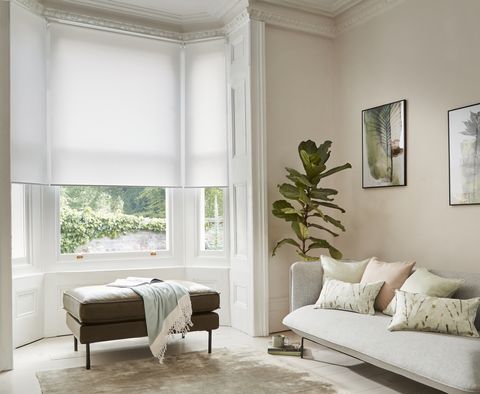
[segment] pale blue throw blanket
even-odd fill
[[[131,287],[131,289],[141,296],[144,302],[145,316],[150,348],[154,356],[158,358],[160,362],[163,362],[164,355],[166,350],[168,339],[173,333],[186,333],[192,324],[191,320],[192,310],[191,302],[189,292],[185,287],[173,282],[161,282]]]

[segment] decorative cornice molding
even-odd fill
[[[263,21],[268,24],[285,28],[328,37],[333,38],[336,32],[334,21],[328,18],[324,21],[320,21],[316,23],[299,18],[285,16],[275,12],[258,9],[254,7],[249,8],[250,17],[255,20]]]
[[[350,30],[359,25],[387,11],[403,2],[405,0],[365,0],[345,12],[335,19],[336,27],[335,35],[338,35]]]
[[[225,24],[224,29],[224,34],[226,35],[230,34],[241,27],[245,25],[250,20],[250,16],[248,10],[244,9],[241,13],[236,16],[231,20],[227,23]]]
[[[26,9],[31,11],[38,15],[42,15],[44,10],[44,8],[42,4],[41,4],[36,0],[13,0],[14,3],[19,5]]]
[[[123,22],[117,20],[97,17],[62,10],[53,8],[45,8],[43,14],[48,21],[64,22],[81,25],[89,25],[101,28],[116,30],[164,38],[166,39],[182,41],[183,39],[183,33],[155,28],[142,25]]]
[[[127,32],[141,35],[145,35],[178,41],[188,41],[208,39],[227,35],[244,25],[251,19],[262,21],[268,24],[280,27],[326,37],[333,38],[373,18],[403,2],[405,0],[363,0],[338,16],[337,18],[332,18],[311,14],[306,17],[301,13],[275,6],[265,7],[258,6],[256,2],[251,0],[239,4],[243,6],[251,3],[225,23],[224,27],[207,30],[187,32],[177,31],[139,24],[126,22],[111,18],[99,17],[60,9],[52,7],[45,7],[37,0],[12,0],[17,4],[37,14],[42,15],[49,21],[54,21],[82,25],[88,25],[100,28]],[[337,5],[342,4],[342,0],[340,0]]]

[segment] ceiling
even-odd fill
[[[236,7],[248,4],[249,0],[51,0],[46,0],[45,3],[53,2],[57,7],[62,5],[80,7],[85,7],[102,11],[121,13],[127,15],[147,18],[175,25],[184,26],[190,24],[219,22],[232,10]],[[260,0],[267,3],[291,8],[329,17],[335,17],[363,0]]]

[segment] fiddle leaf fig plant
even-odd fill
[[[331,155],[330,149],[332,142],[326,141],[318,147],[314,141],[309,140],[299,143],[298,150],[304,173],[291,168],[286,168],[287,173],[286,177],[291,182],[278,185],[279,192],[285,199],[274,201],[272,211],[273,215],[290,223],[296,238],[286,238],[279,241],[272,251],[272,256],[275,256],[277,249],[285,244],[295,247],[297,254],[305,261],[314,261],[319,259],[311,254],[318,249],[327,249],[332,257],[338,259],[342,258],[342,253],[331,245],[327,240],[322,239],[320,234],[326,232],[335,237],[339,235],[336,231],[345,231],[345,228],[340,221],[325,213],[332,209],[344,213],[344,209],[333,203],[337,190],[320,187],[321,181],[327,177],[351,167],[350,163],[329,169],[325,166]],[[335,231],[326,226],[336,227]]]

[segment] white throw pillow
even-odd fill
[[[457,279],[443,278],[432,273],[430,273],[426,268],[417,268],[410,276],[401,287],[400,290],[411,293],[418,293],[434,297],[449,298],[464,284],[464,279]],[[395,312],[395,297],[383,312],[385,314],[392,316]]]
[[[465,300],[445,298],[432,297],[421,294],[411,293],[405,292],[401,290],[396,290],[396,311],[388,328],[391,331],[407,330],[414,331],[424,331],[441,333],[472,337],[480,337],[474,324],[478,308],[480,304],[480,297]]]
[[[370,258],[360,261],[349,261],[347,262],[335,259],[325,255],[321,255],[320,257],[323,270],[323,282],[329,279],[333,279],[350,283],[359,283],[367,266],[371,259]]]
[[[327,280],[324,284],[320,295],[315,305],[314,309],[336,309],[374,315],[375,311],[374,306],[375,300],[384,282],[379,282],[363,284],[359,283],[348,283],[336,280]]]

